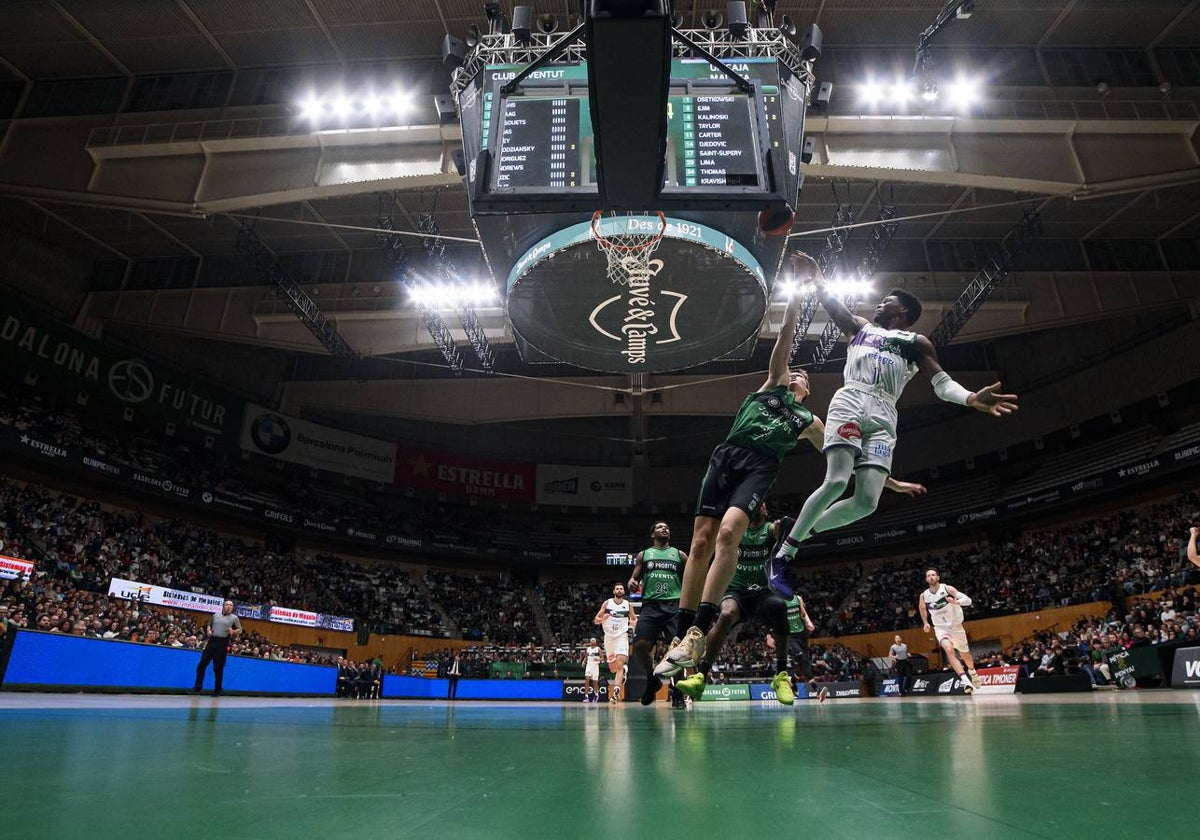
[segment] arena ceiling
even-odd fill
[[[440,64],[440,40],[485,22],[478,0],[10,0],[0,5],[0,78],[37,83],[93,77],[136,77],[206,71],[257,72],[267,67],[307,67],[307,78],[334,78],[384,68],[408,80],[427,108],[433,94],[445,92],[449,76]],[[957,212],[904,221],[897,235],[896,250],[927,255],[932,243],[998,241],[1028,210],[1041,210],[1045,241],[1136,240],[1155,243],[1200,237],[1200,178],[1141,185],[1081,200],[1024,190],[816,175],[805,182],[797,229],[825,228],[840,203],[851,203],[858,219],[873,220],[882,202],[895,203],[902,217]],[[298,277],[335,315],[351,317],[366,297],[399,294],[387,277],[379,276],[374,227],[382,209],[412,230],[420,213],[433,211],[444,235],[473,238],[464,190],[452,184],[431,188],[376,190],[245,208],[258,236],[279,256],[316,255],[314,273]],[[1200,45],[1200,2],[1190,0],[978,0],[972,20],[947,27],[937,45],[981,58],[1002,48],[1035,63],[1052,50],[1139,50]],[[237,221],[220,213],[199,217],[109,206],[11,176],[0,180],[0,224],[97,262],[133,263],[186,258],[218,265],[237,254]],[[830,49],[906,56],[943,5],[943,0],[780,0],[778,7],[798,24],[820,23]],[[1105,107],[1133,101],[1169,106],[1174,129],[1194,143],[1200,116],[1196,89],[1041,87],[997,89],[997,99],[1079,104],[1079,113],[1102,116]],[[979,328],[967,342],[983,342],[1053,325],[1064,287],[1046,272],[1014,283],[976,316]],[[1149,272],[1155,292],[1142,300],[1128,270],[1110,278],[1090,271],[1084,281],[1097,301],[1083,320],[1122,320],[1137,309],[1139,329],[1146,329],[1147,308],[1173,319],[1193,286]],[[147,317],[117,317],[115,305],[77,312],[87,328],[123,330],[166,352],[196,340],[198,357],[223,340],[254,344],[254,337],[218,328],[200,337]],[[287,105],[186,111],[41,119],[38,128],[50,133],[84,127],[86,133],[115,126],[288,115]],[[919,283],[937,311],[949,305],[979,262],[966,255],[954,270],[934,270],[932,263],[896,264],[892,276]],[[408,313],[398,344],[379,348],[380,355],[437,358]],[[562,32],[575,22],[576,0],[539,0],[536,12],[554,14]],[[699,26],[704,11],[725,6],[715,0],[678,2],[687,26]],[[355,405],[296,406],[355,424]],[[479,267],[477,248],[459,242],[453,245],[459,268]],[[81,291],[117,295],[121,284],[100,273]],[[306,354],[318,348],[300,333],[293,347],[279,337],[260,343]],[[134,294],[155,295],[148,312],[182,289],[147,285]],[[519,368],[527,376],[565,375],[561,366]],[[755,369],[773,333],[769,318],[758,358],[742,368]],[[1133,287],[1132,297],[1106,294],[1107,283]],[[985,352],[969,358],[980,371],[992,367]],[[231,269],[226,286],[254,283]],[[1014,309],[1050,313],[1030,319],[1011,317]],[[835,87],[835,104],[852,89]],[[619,427],[629,421],[620,416],[603,421]],[[253,303],[256,318],[269,305]],[[11,124],[0,124],[9,140]]]

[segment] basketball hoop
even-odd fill
[[[605,254],[607,261],[607,277],[614,284],[625,285],[636,278],[647,279],[651,274],[649,266],[650,258],[662,240],[667,225],[665,216],[662,211],[657,211],[657,225],[648,217],[629,216],[618,220],[620,224],[635,228],[605,235],[599,230],[603,212],[598,209],[592,216],[591,231],[599,250]],[[630,221],[635,219],[648,229],[639,229]]]

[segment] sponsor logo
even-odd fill
[[[303,521],[303,527],[326,532],[332,532],[337,529],[334,525],[321,521],[310,519],[306,517]]]
[[[673,343],[683,340],[678,327],[680,310],[689,298],[686,294],[664,289],[657,292],[660,297],[651,297],[650,281],[663,270],[665,263],[660,259],[650,260],[645,268],[630,272],[627,295],[615,295],[599,303],[589,315],[588,321],[594,331],[605,338],[622,344],[621,354],[630,365],[645,365],[650,346]],[[631,230],[643,225],[648,232],[656,233],[659,223],[631,217],[628,221]],[[660,324],[658,317],[665,307],[666,322]]]
[[[268,455],[277,455],[285,451],[291,443],[291,433],[290,426],[284,418],[276,414],[268,413],[257,416],[251,426],[251,439],[258,449]]]
[[[269,509],[264,511],[264,517],[268,519],[283,522],[289,524],[294,523],[295,519],[293,515],[280,511]]]
[[[543,489],[545,493],[550,494],[577,495],[579,491],[579,480],[577,476],[576,478],[565,479],[548,482],[543,485]]]
[[[347,530],[347,535],[353,537],[366,540],[373,541],[377,540],[377,534],[374,532],[364,530],[360,528],[348,527]]]
[[[984,510],[963,514],[958,517],[957,521],[960,525],[972,522],[980,521],[992,518],[997,515],[997,509],[993,507]]]
[[[952,680],[945,680],[938,686],[938,694],[948,694],[952,692],[954,681]]]
[[[1174,455],[1174,460],[1178,461],[1190,459],[1194,457],[1200,456],[1200,445],[1195,445],[1177,451]]]
[[[835,545],[842,546],[861,544],[865,542],[865,537],[861,535],[844,537],[837,540]]]
[[[832,696],[836,698],[839,697],[855,697],[860,696],[861,692],[860,688],[848,688],[844,689],[837,689],[832,692]]]
[[[132,481],[151,487],[164,493],[178,496],[184,498],[190,498],[191,492],[190,488],[176,485],[168,479],[163,479],[143,473],[134,471],[131,476]]]
[[[875,532],[874,537],[875,540],[895,538],[905,536],[907,533],[907,529],[898,528],[885,531],[879,531]]]
[[[201,495],[201,499],[203,503],[208,504],[213,502],[214,498],[212,493],[208,491],[203,491]]]
[[[881,696],[900,696],[900,685],[898,679],[890,678],[884,680],[881,685]]]
[[[929,681],[925,679],[918,679],[913,682],[912,689],[915,692],[923,691],[929,687]]]
[[[88,456],[84,456],[83,461],[84,465],[93,469],[113,475],[119,476],[121,471],[117,465],[110,464],[104,461]]]
[[[868,453],[881,458],[891,458],[893,453],[893,446],[882,442],[876,442],[869,445],[867,448]]]
[[[115,363],[108,371],[108,382],[111,392],[121,401],[131,403],[141,403],[150,397],[153,390],[154,379],[152,373],[141,361],[134,359],[127,359]]]
[[[1085,492],[1091,490],[1098,489],[1104,486],[1104,481],[1103,477],[1097,477],[1091,479],[1083,480],[1073,483],[1070,488],[1075,493]]]
[[[982,669],[978,671],[978,675],[981,687],[1002,686],[1016,685],[1019,673],[1019,668],[1013,667],[1006,667],[994,669]]]
[[[857,440],[861,441],[862,437],[861,430],[857,423],[851,422],[847,422],[838,427],[836,431],[836,436],[845,440]]]
[[[940,520],[932,522],[919,524],[915,528],[918,533],[922,533],[928,531],[937,530],[946,528],[948,524],[946,520]]]
[[[390,545],[395,545],[413,547],[421,547],[422,541],[418,539],[393,534],[389,534],[384,541]]]
[[[1130,467],[1118,470],[1118,476],[1121,478],[1145,476],[1160,466],[1160,461],[1158,458]]]
[[[68,454],[66,450],[46,442],[35,439],[23,433],[20,437],[21,444],[34,450],[37,454],[51,458],[65,458]]]

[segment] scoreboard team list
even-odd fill
[[[510,97],[503,100],[500,130],[500,146],[493,185],[497,190],[536,187],[566,188],[579,186],[582,181],[580,177],[580,98],[538,98]]]

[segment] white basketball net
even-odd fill
[[[592,230],[599,250],[604,253],[607,261],[607,277],[613,284],[626,285],[635,278],[648,278],[651,274],[649,265],[651,257],[661,242],[665,228],[665,218],[659,213],[659,225],[656,230],[601,234],[598,229],[599,215],[593,217]]]

